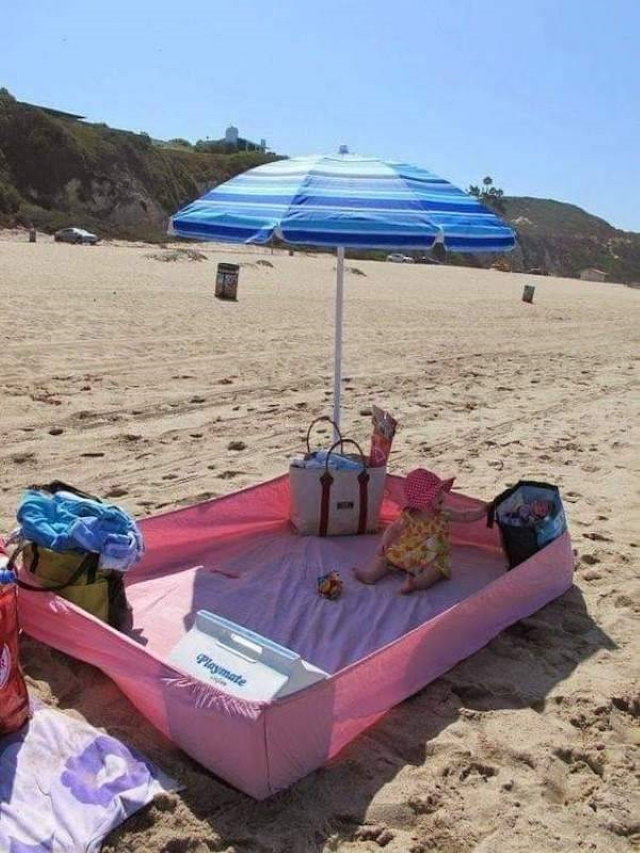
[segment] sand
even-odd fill
[[[484,649],[395,709],[327,766],[267,802],[256,803],[209,774],[153,730],[105,675],[24,637],[24,664],[32,692],[141,749],[184,785],[182,792],[155,802],[106,838],[105,853],[148,853],[378,851],[514,853],[544,851],[625,851],[640,843],[638,638],[640,518],[638,352],[640,292],[623,286],[457,268],[350,261],[346,282],[343,423],[347,433],[366,443],[371,429],[367,409],[373,402],[390,409],[400,421],[390,468],[399,474],[419,464],[456,477],[459,490],[488,499],[521,476],[544,479],[561,485],[577,557],[575,585],[566,595],[501,634]],[[198,245],[206,260],[161,262],[158,247],[120,243],[89,247],[59,245],[42,236],[31,246],[22,232],[0,232],[0,285],[3,315],[0,523],[10,530],[22,486],[58,477],[112,499],[139,517],[211,498],[284,472],[289,454],[299,450],[310,418],[331,411],[334,258]],[[215,264],[220,260],[241,263],[238,303],[214,300]],[[520,301],[526,283],[536,286],[533,305]],[[244,442],[244,450],[229,450],[232,441]]]

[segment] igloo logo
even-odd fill
[[[5,686],[9,678],[11,670],[11,653],[9,648],[6,644],[1,647],[0,654],[0,690]]]

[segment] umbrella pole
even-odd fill
[[[340,426],[341,375],[342,349],[343,300],[344,264],[344,247],[337,247],[337,276],[335,326],[334,382],[334,404],[333,419],[338,429]],[[336,427],[334,427],[334,443],[339,437]]]

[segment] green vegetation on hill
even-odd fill
[[[602,219],[586,212],[577,206],[552,200],[523,197],[504,197],[505,217],[518,232],[518,250],[513,254],[519,269],[541,268],[552,274],[573,277],[578,276],[585,267],[595,267],[607,272],[609,281],[620,282],[640,282],[640,234],[618,230]]]
[[[275,159],[275,155],[258,152],[203,153],[175,143],[173,147],[155,146],[148,135],[111,129],[105,125],[96,125],[54,117],[44,111],[18,103],[6,90],[0,89],[0,223],[21,222],[49,230],[71,224],[100,229],[99,233],[127,237],[162,237],[168,215],[212,186],[250,168]]]

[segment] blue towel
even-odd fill
[[[69,492],[62,491],[52,494],[32,489],[26,491],[18,508],[17,517],[24,538],[55,551],[80,550],[99,553],[99,568],[124,571],[141,559],[144,549],[142,536],[133,518],[119,507],[79,497]]]
[[[305,460],[303,468],[325,468],[327,457],[329,457],[329,468],[340,470],[362,470],[362,463],[358,461],[344,456],[336,452],[330,453],[326,450],[315,451],[312,456]]]

